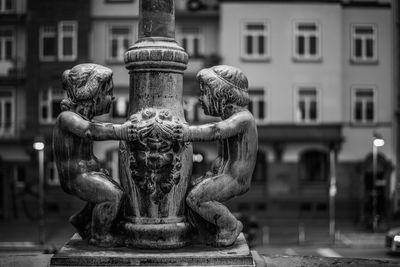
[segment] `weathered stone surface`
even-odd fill
[[[253,258],[242,233],[233,246],[226,248],[216,248],[200,245],[193,245],[183,248],[171,250],[145,250],[121,248],[100,249],[97,247],[91,246],[81,240],[77,233],[51,260],[51,266],[146,266],[239,266],[254,266]]]
[[[400,266],[400,263],[395,261],[390,260],[368,259],[346,258],[331,258],[311,256],[290,256],[274,255],[272,256],[263,256],[262,259],[258,261],[256,266],[281,267],[326,267],[330,266],[351,267],[357,267],[361,266],[363,267],[382,266],[389,267]]]
[[[185,199],[191,175],[192,161],[192,147],[191,143],[178,142],[174,135],[174,125],[185,123],[182,101],[182,93],[183,71],[187,66],[188,56],[183,48],[179,47],[174,39],[175,23],[173,0],[147,0],[140,1],[139,20],[139,40],[125,53],[125,63],[130,75],[130,90],[128,116],[134,126],[147,126],[146,134],[137,141],[121,141],[120,146],[120,176],[121,186],[128,196],[124,206],[123,233],[126,245],[138,248],[159,249],[167,249],[185,246],[189,241],[188,233],[190,228],[185,215]]]
[[[188,126],[184,125],[182,131],[183,141],[219,141],[218,156],[212,164],[211,169],[199,178],[193,181],[186,200],[191,216],[190,220],[206,243],[215,246],[224,247],[232,245],[244,227],[222,203],[232,198],[246,193],[250,187],[252,174],[254,170],[258,146],[257,129],[255,119],[246,107],[249,103],[248,86],[248,80],[242,71],[235,67],[224,65],[220,65],[209,68],[203,69],[196,75],[200,85],[200,96],[199,100],[206,115],[221,117],[221,121],[202,125]],[[210,224],[212,227],[203,227]]]

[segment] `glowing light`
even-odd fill
[[[193,157],[193,162],[196,162],[201,163],[203,160],[203,156],[200,154],[194,154]]]
[[[36,150],[43,150],[45,146],[46,145],[42,142],[34,142],[33,144],[33,148]]]
[[[375,138],[373,142],[374,146],[379,147],[383,146],[385,142],[384,143],[384,139],[379,138]]]

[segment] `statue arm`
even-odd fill
[[[251,119],[248,112],[240,112],[235,114],[227,119],[219,122],[214,123],[210,123],[202,125],[192,126],[187,126],[183,128],[183,141],[212,141],[224,139],[234,136],[240,133],[245,131]]]
[[[78,136],[92,140],[120,140],[122,139],[127,140],[131,137],[132,133],[130,130],[131,123],[127,122],[123,124],[115,124],[98,122],[94,122],[87,120],[83,118],[77,114],[72,112],[67,111],[60,114],[61,125],[63,129],[73,133]]]

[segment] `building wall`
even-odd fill
[[[344,111],[343,116],[344,130],[345,140],[339,158],[341,160],[350,160],[362,158],[371,151],[373,135],[374,130],[379,132],[385,140],[385,146],[380,149],[384,154],[395,162],[393,133],[395,91],[393,85],[393,74],[392,69],[393,63],[392,50],[393,52],[392,21],[391,10],[388,8],[372,9],[360,8],[345,8],[343,11],[343,47],[347,48],[343,50],[343,107]],[[350,61],[350,34],[351,24],[373,23],[378,28],[378,62],[371,64],[355,64]],[[357,85],[364,85],[376,87],[377,97],[376,113],[377,117],[376,124],[358,127],[351,122],[352,115],[351,104],[353,99],[352,88]]]
[[[105,0],[91,0],[90,7],[90,16],[100,16],[106,18],[111,17],[109,18],[122,17],[138,17],[139,13],[139,1],[135,0],[127,3],[120,3],[116,2],[112,3]]]
[[[236,66],[240,67],[247,75],[250,87],[262,87],[267,90],[269,123],[294,123],[293,105],[295,100],[295,85],[314,84],[321,90],[321,122],[340,122],[342,117],[341,109],[335,108],[341,104],[342,97],[340,92],[341,84],[341,58],[337,56],[337,51],[341,49],[341,10],[340,5],[322,4],[309,4],[303,5],[286,3],[282,4],[266,3],[259,2],[255,3],[227,3],[221,6],[221,55],[225,64]],[[320,23],[322,27],[322,60],[318,62],[309,62],[305,63],[295,62],[292,57],[292,34],[294,21],[303,20],[314,20]],[[271,54],[270,60],[258,62],[241,60],[240,56],[241,46],[241,22],[248,20],[254,21],[263,20],[269,23],[271,30],[270,36]]]
[[[290,124],[294,128],[303,126],[295,120],[294,111],[296,103],[295,85],[310,84],[319,87],[320,119],[315,125],[338,123],[341,127],[341,134],[343,141],[338,149],[336,172],[338,192],[336,196],[338,217],[359,219],[360,214],[352,214],[345,207],[360,209],[364,202],[364,179],[361,164],[372,151],[373,133],[378,132],[385,140],[385,146],[379,148],[379,152],[391,163],[395,162],[393,130],[395,90],[393,86],[392,37],[391,10],[389,6],[379,6],[374,3],[362,6],[337,2],[333,3],[319,3],[315,1],[299,4],[294,1],[283,1],[278,4],[274,1],[226,1],[221,4],[220,31],[220,51],[224,64],[236,66],[243,70],[249,80],[249,88],[265,88],[267,95],[267,123],[258,127],[268,127],[268,125]],[[289,200],[293,198],[294,214],[306,207],[307,212],[314,211],[319,203],[326,208],[320,210],[327,219],[328,190],[329,186],[328,180],[325,184],[305,184],[299,181],[299,163],[301,152],[312,149],[328,152],[332,148],[324,142],[300,142],[288,140],[284,143],[281,163],[276,162],[271,144],[264,137],[265,142],[260,142],[260,147],[268,153],[268,176],[266,180],[269,194],[257,196],[270,203],[267,210],[272,214],[280,209],[275,203],[274,195]],[[317,21],[321,26],[321,40],[322,58],[314,62],[300,62],[292,58],[293,34],[293,23],[303,21]],[[350,25],[355,23],[372,23],[378,27],[378,62],[371,64],[355,64],[350,61]],[[270,56],[267,60],[255,61],[241,59],[241,30],[243,21],[265,21],[270,29],[269,34]],[[376,123],[360,125],[352,123],[352,96],[351,91],[354,85],[373,85],[378,95],[376,105]],[[393,192],[395,181],[395,175],[393,171],[387,185]],[[311,208],[307,207],[303,202],[310,202]],[[293,131],[293,140],[297,134]]]

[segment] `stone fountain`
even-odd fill
[[[112,72],[108,68],[94,64],[81,64],[63,73],[63,84],[68,96],[63,102],[63,111],[57,120],[54,132],[54,151],[63,190],[88,202],[85,208],[69,219],[79,232],[50,260],[52,266],[254,266],[253,258],[241,231],[243,226],[221,203],[248,190],[255,162],[257,147],[257,133],[254,119],[246,107],[248,102],[247,79],[240,70],[229,66],[219,66],[202,70],[198,75],[200,86],[200,101],[206,114],[223,118],[221,122],[189,127],[185,121],[182,103],[183,74],[188,62],[188,54],[175,42],[175,6],[173,0],[139,0],[139,39],[125,54],[125,61],[130,77],[130,90],[128,116],[127,122],[121,125],[93,122],[92,117],[109,112],[112,95]],[[192,162],[192,141],[214,141],[220,141],[221,152],[212,169],[195,182],[191,180]],[[93,140],[104,140],[108,139],[121,140],[119,152],[120,170],[120,184],[115,183],[106,171],[100,168],[92,152]]]

